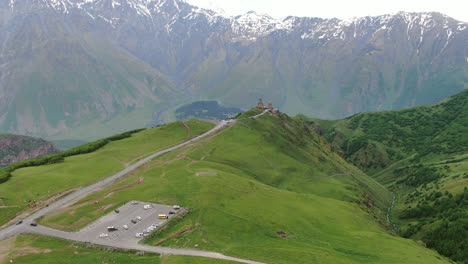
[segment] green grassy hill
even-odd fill
[[[234,264],[235,262],[197,257],[173,256],[161,256],[157,254],[148,254],[150,253],[141,254],[131,251],[126,252],[117,250],[109,251],[109,249],[101,251],[99,247],[94,247],[84,244],[71,242],[53,238],[34,235],[23,235],[0,242],[0,248],[8,250],[9,254],[1,254],[5,252],[0,250],[0,263],[12,263],[8,261],[13,259],[15,263],[42,264],[57,264],[70,263],[77,264],[100,263],[117,263],[160,264],[184,264],[188,263],[195,264]]]
[[[387,112],[359,114],[346,119],[335,121],[314,120],[315,127],[324,134],[336,150],[340,151],[345,158],[397,193],[398,202],[395,215],[401,234],[406,237],[420,239],[443,254],[463,263],[468,262],[468,232],[467,228],[468,224],[468,89],[436,105]]]
[[[210,123],[193,120],[186,122],[177,122],[151,129],[147,129],[134,134],[131,137],[111,142],[91,153],[67,157],[61,162],[47,165],[21,168],[13,171],[11,177],[5,182],[0,184],[0,226],[24,211],[45,206],[47,200],[52,200],[77,187],[88,185],[98,180],[111,175],[123,169],[130,164],[156,151],[189,139],[213,127]],[[83,149],[96,144],[91,143],[77,148]],[[9,166],[0,170],[0,176],[9,168]]]
[[[329,145],[303,122],[281,114],[241,120],[234,126],[218,134],[188,147],[160,157],[111,186],[100,191],[63,210],[40,219],[42,224],[65,230],[77,230],[126,202],[135,199],[166,204],[179,204],[190,209],[190,213],[161,232],[147,239],[146,243],[153,245],[206,249],[234,256],[273,263],[448,263],[443,257],[413,241],[392,235],[385,229],[384,212],[391,203],[391,194],[381,185],[344,160],[330,149]]]

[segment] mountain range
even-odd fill
[[[158,124],[175,118],[174,111],[182,105],[201,100],[216,100],[225,106],[248,109],[260,98],[273,101],[275,106],[290,114],[300,113],[321,118],[339,118],[365,111],[396,109],[437,102],[468,87],[468,24],[437,13],[400,13],[349,20],[293,17],[278,19],[251,11],[242,15],[230,17],[218,12],[197,7],[180,0],[7,0],[0,4],[0,130],[52,139],[90,140],[137,127]]]

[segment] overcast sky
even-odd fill
[[[336,17],[342,19],[346,19],[370,15],[379,15],[393,13],[400,11],[420,12],[435,11],[440,12],[463,21],[468,22],[468,0],[369,0],[185,0],[188,2],[204,7],[217,7],[222,9],[229,15],[237,15],[252,10],[262,13],[266,13],[277,18],[284,17],[289,15],[300,16],[306,16],[328,18]]]

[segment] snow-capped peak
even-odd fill
[[[250,11],[244,14],[235,16],[227,16],[225,12],[214,6],[205,4],[201,7],[193,4],[201,0],[189,0],[190,4],[184,0],[6,0],[12,10],[18,6],[27,7],[32,5],[42,7],[51,8],[66,15],[73,10],[81,12],[95,20],[102,20],[115,28],[122,20],[135,19],[134,15],[144,17],[150,20],[150,24],[157,28],[163,28],[169,33],[179,23],[206,21],[209,26],[217,24],[231,31],[233,40],[253,40],[270,35],[274,32],[279,32],[287,34],[294,34],[305,40],[309,39],[323,43],[335,39],[356,38],[382,31],[390,32],[396,23],[407,27],[408,40],[411,36],[417,35],[420,43],[423,41],[424,35],[438,25],[442,24],[447,33],[447,40],[456,33],[467,29],[468,24],[464,22],[458,22],[448,17],[438,13],[415,13],[401,12],[379,16],[370,16],[350,19],[350,20],[311,18],[289,16],[281,19],[276,19],[268,15]]]
[[[8,4],[11,9],[13,10],[17,8],[17,7],[21,5],[25,7],[33,8],[35,7],[52,8],[52,9],[60,11],[64,13],[68,13],[68,10],[74,5],[73,0],[28,0],[30,1],[22,0],[8,0]]]
[[[238,34],[242,34],[250,39],[254,39],[256,35],[257,36],[263,36],[279,30],[288,31],[292,29],[294,22],[294,18],[289,17],[284,19],[276,19],[272,17],[267,14],[263,14],[252,11],[231,18],[231,24],[233,31]]]
[[[189,4],[204,10],[210,10],[221,16],[226,17],[228,17],[229,16],[224,9],[223,9],[218,5],[215,3],[211,1],[201,0],[188,0],[187,3],[189,3]]]

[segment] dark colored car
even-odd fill
[[[23,221],[21,219],[20,221],[15,224],[18,225],[19,225],[23,223]]]
[[[33,222],[31,223],[30,224],[30,225],[35,227],[36,225],[37,227],[37,223]]]
[[[138,223],[137,222],[137,221],[133,219],[130,221],[134,224]]]
[[[170,211],[169,214],[172,215],[176,213],[174,211]]]
[[[113,211],[116,213],[118,213],[121,212],[117,209]]]

